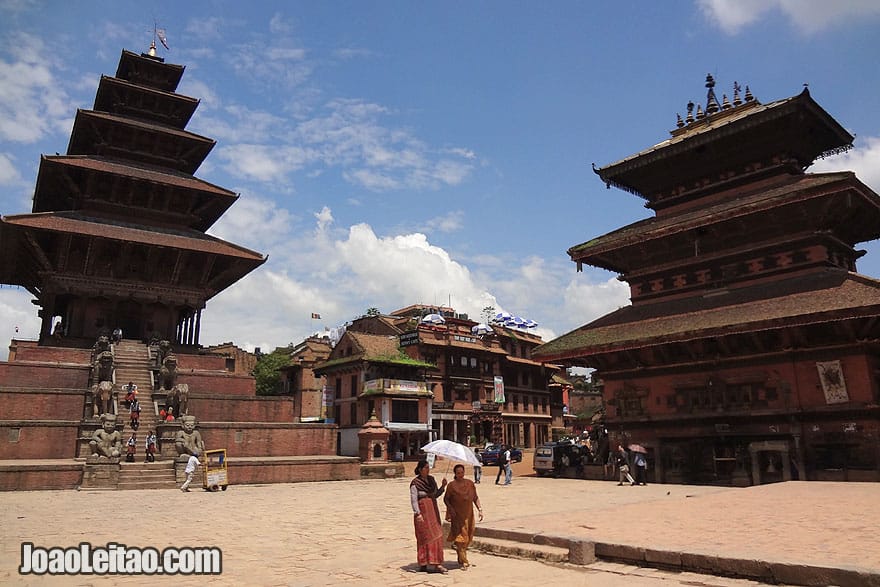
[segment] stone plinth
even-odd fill
[[[117,489],[120,475],[120,467],[119,458],[109,459],[105,457],[89,457],[83,467],[81,487],[91,489]]]

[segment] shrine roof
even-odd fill
[[[546,343],[533,351],[533,357],[546,361],[563,361],[587,357],[591,355],[723,335],[775,329],[789,326],[822,323],[863,316],[880,316],[880,280],[841,270],[828,269],[821,274],[812,273],[772,283],[767,283],[730,291],[723,290],[676,300],[627,306]]]
[[[518,357],[511,355],[506,356],[506,360],[510,362],[539,367],[558,368],[554,365],[543,363],[539,361],[531,359]]]
[[[107,219],[90,218],[74,212],[46,212],[2,217],[2,222],[11,226],[109,239],[118,241],[173,248],[220,255],[261,262],[266,258],[261,254],[198,231],[182,228],[164,228],[153,226],[144,226]]]
[[[334,348],[340,351],[347,347],[346,341],[351,342],[352,348],[351,354],[346,356],[333,356],[328,360],[315,366],[316,373],[330,368],[357,363],[364,361],[375,363],[387,363],[406,367],[423,368],[435,367],[433,364],[411,358],[401,353],[397,336],[370,334],[352,331],[346,331],[339,343]]]
[[[184,72],[186,66],[174,64],[165,63],[163,59],[135,53],[131,51],[123,49],[117,68],[116,77],[121,79],[171,92],[175,91]]]
[[[732,218],[749,216],[759,211],[770,209],[786,203],[804,198],[806,190],[814,189],[821,194],[821,188],[842,181],[857,181],[852,171],[820,174],[806,174],[795,176],[779,185],[744,195],[738,194],[716,204],[697,208],[671,216],[651,217],[628,225],[570,248],[567,252],[574,261],[581,260],[588,262],[588,257],[626,246],[704,227]]]
[[[57,156],[43,156],[43,161],[49,163],[120,175],[171,186],[211,193],[234,200],[238,197],[236,193],[205,181],[183,172],[179,172],[166,168],[160,169],[127,161],[123,162],[89,155],[61,155]]]
[[[102,75],[99,84],[94,103],[94,110],[133,116],[161,122],[165,121],[175,127],[184,128],[191,118],[199,104],[199,99],[165,90],[131,82],[120,78]],[[126,100],[122,100],[118,95],[121,91],[127,93],[150,95],[153,101],[160,101],[165,103],[164,108],[140,109]]]
[[[786,153],[805,167],[812,163],[816,158],[848,149],[854,137],[848,132],[810,97],[810,92],[806,89],[798,95],[764,104],[755,101],[708,116],[704,119],[672,132],[672,137],[616,162],[594,170],[607,185],[617,187],[651,201],[661,192],[675,185],[688,183],[695,178],[729,170],[763,157]]]

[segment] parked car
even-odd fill
[[[566,441],[562,442],[549,443],[537,448],[533,460],[533,468],[538,476],[550,475],[557,477],[564,475],[569,467],[573,467],[577,470],[581,468],[587,452],[586,448]]]
[[[501,451],[500,445],[491,445],[480,452],[484,466],[497,465]],[[512,462],[521,462],[523,458],[523,454],[522,450],[514,447],[510,447],[511,459]]]

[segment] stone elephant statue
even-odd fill
[[[166,398],[166,408],[173,408],[173,414],[178,418],[188,415],[188,385],[184,383],[179,383],[174,386]]]
[[[93,401],[93,417],[100,417],[101,415],[111,413],[111,404],[113,385],[112,381],[103,381],[92,386],[91,390]]]

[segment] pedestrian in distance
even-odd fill
[[[155,462],[155,454],[156,448],[157,438],[154,431],[150,431],[146,437],[145,446],[145,462]]]
[[[139,427],[139,417],[141,410],[141,408],[138,400],[136,398],[132,403],[130,407],[130,425],[133,430],[137,431]]]
[[[184,471],[186,475],[186,479],[181,487],[181,491],[185,492],[189,492],[189,486],[193,479],[195,473],[196,467],[202,465],[198,458],[194,455],[190,455],[188,460]]]
[[[137,445],[136,433],[132,432],[129,438],[126,443],[127,449],[125,460],[127,462],[135,462],[136,443]]]
[[[636,485],[635,481],[630,473],[629,460],[627,450],[621,445],[619,445],[616,457],[616,462],[619,472],[619,481],[618,486],[623,485],[626,479],[632,486]]]
[[[419,566],[419,570],[431,573],[448,573],[442,565],[443,561],[443,538],[441,520],[437,500],[444,492],[448,481],[444,478],[440,487],[430,472],[430,466],[426,460],[422,458],[417,464],[415,471],[415,477],[410,484],[410,502],[414,518],[414,529],[417,542],[417,558]]]
[[[637,485],[646,485],[646,469],[647,463],[645,454],[641,452],[634,452],[634,457],[633,461],[635,474],[634,478]]]
[[[479,448],[475,448],[474,451],[477,460],[480,464],[474,465],[474,483],[479,484],[481,480],[482,472],[482,456]]]
[[[505,473],[505,481],[504,485],[510,485],[512,481],[512,469],[511,452],[510,447],[505,445],[504,448],[504,459],[505,465],[504,469]]]
[[[506,467],[507,463],[505,459],[506,452],[505,454],[506,446],[504,445],[500,445],[497,460],[498,467],[498,471],[495,482],[496,485],[500,484],[501,475],[505,475],[506,479]]]

